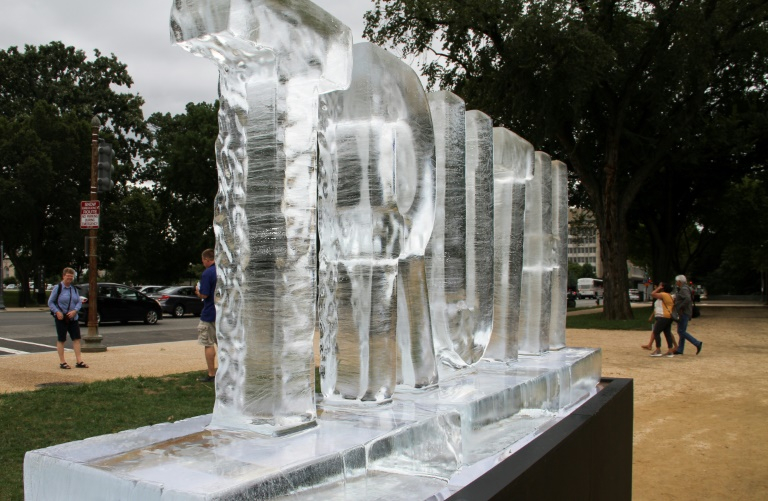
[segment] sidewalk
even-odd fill
[[[65,353],[66,359],[73,368],[69,370],[60,369],[57,352],[0,356],[0,393],[36,390],[40,384],[75,384],[133,376],[157,377],[169,374],[197,371],[204,372],[205,364],[203,349],[195,340],[175,342],[115,347],[99,353],[83,353],[83,360],[89,365],[88,369],[75,369],[75,357],[71,350]],[[69,340],[65,346],[72,347]]]

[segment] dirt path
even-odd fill
[[[712,499],[745,500],[768,499],[768,368],[768,307],[704,307],[702,317],[691,322],[688,331],[705,343],[699,357],[687,344],[685,356],[653,358],[639,346],[647,342],[649,332],[568,330],[566,343],[571,346],[601,347],[603,351],[603,377],[634,378],[635,406],[634,427],[633,496],[634,500],[689,500]]]

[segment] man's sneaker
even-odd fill
[[[215,381],[215,376],[206,375],[199,378],[198,377],[198,382],[202,382],[207,383]]]
[[[684,355],[684,353],[676,351],[675,350],[674,355],[680,356]]]
[[[703,345],[703,341],[702,343],[701,341],[697,347],[697,349],[696,354],[698,355],[701,351]]]

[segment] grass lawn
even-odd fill
[[[605,320],[602,311],[590,314],[571,315],[566,317],[566,328],[579,329],[627,330],[649,330],[650,326],[648,319],[651,313],[652,307],[649,306],[645,307],[637,307],[632,309],[634,319],[630,320]]]
[[[19,303],[19,298],[21,291],[17,289],[15,290],[2,290],[3,298],[3,303],[6,308],[11,308],[18,307]],[[28,300],[27,307],[33,307],[37,306],[36,293],[32,293],[32,298]],[[47,301],[51,291],[47,291],[45,297]]]
[[[30,392],[14,393],[0,395],[0,415],[4,424],[0,429],[0,460],[4,466],[0,471],[0,501],[23,500],[23,460],[25,452],[58,444],[158,423],[175,421],[212,412],[215,396],[213,384],[198,383],[199,371],[156,378],[129,378],[72,386],[51,387]]]

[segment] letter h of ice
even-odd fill
[[[219,134],[216,145],[219,187],[214,210],[218,283],[216,296],[219,363],[212,427],[249,429],[273,435],[313,426],[315,419],[313,340],[316,315],[316,139],[318,94],[346,88],[351,75],[351,33],[347,27],[308,0],[175,0],[171,14],[172,40],[193,54],[212,59],[220,68]]]

